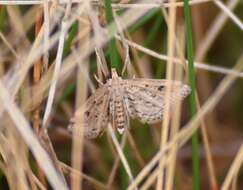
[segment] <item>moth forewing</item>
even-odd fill
[[[87,138],[96,138],[102,131],[107,125],[108,121],[109,113],[109,109],[108,107],[110,99],[110,92],[108,89],[107,85],[103,85],[105,86],[100,87],[94,94],[89,97],[85,104],[78,109],[75,113],[73,118],[71,120],[71,124],[69,128],[76,124],[77,124],[77,120],[80,116],[80,114],[83,114],[83,121],[82,125],[84,128],[84,136]]]
[[[129,116],[133,118],[138,118],[141,122],[154,123],[159,121],[162,119],[165,105],[165,92],[170,84],[171,93],[169,101],[169,106],[172,107],[174,103],[186,97],[190,92],[190,87],[179,81],[173,81],[153,79],[123,79],[117,75],[116,70],[112,68],[112,78],[108,80],[106,84],[97,89],[94,94],[90,96],[82,108],[78,109],[74,117],[71,121],[71,125],[77,123],[78,114],[83,114],[83,118],[84,136],[88,138],[94,138],[101,134],[107,126],[108,122],[112,122],[119,132],[123,133],[124,129],[128,127],[129,123]]]

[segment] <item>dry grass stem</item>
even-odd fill
[[[215,168],[213,162],[212,156],[212,152],[210,146],[209,140],[208,138],[207,127],[205,123],[205,119],[203,117],[201,121],[201,126],[202,140],[205,148],[206,156],[207,163],[209,176],[210,176],[209,179],[211,181],[210,186],[211,184],[211,189],[218,189],[218,187],[215,172]],[[200,106],[198,95],[197,93],[197,110],[199,111],[201,109]]]
[[[191,136],[194,132],[200,126],[198,126],[201,121],[201,119],[205,117],[205,115],[213,109],[226,91],[232,84],[235,80],[237,78],[233,75],[227,75],[222,81],[218,87],[215,91],[201,108],[201,109],[196,115],[188,124],[184,126],[182,130],[163,147],[153,158],[143,169],[137,176],[134,180],[134,182],[130,185],[128,189],[134,189],[134,185],[138,185],[141,180],[145,177],[153,166],[159,161],[160,157],[164,156],[175,144],[178,144],[178,148],[185,144],[190,138]],[[239,71],[243,69],[243,54],[239,59],[234,67],[234,69]]]
[[[168,25],[168,40],[167,44],[168,52],[168,57],[166,71],[166,79],[170,81],[171,80],[173,80],[173,67],[174,69],[173,59],[175,47],[174,46],[175,35],[176,13],[176,8],[172,6],[172,7],[169,8]],[[165,97],[165,105],[163,119],[162,124],[161,134],[160,151],[167,142],[169,137],[169,132],[170,118],[169,113],[170,115],[170,106],[169,101],[170,103],[170,97],[172,93],[172,88],[169,84],[167,90],[166,88]],[[167,167],[164,168],[165,157],[160,157],[159,166],[159,171],[156,189],[158,190],[163,189],[166,184],[164,180],[165,180],[167,175],[168,169]],[[176,2],[172,0],[171,2],[173,3]]]
[[[217,189],[220,182],[218,176],[225,176],[221,189],[239,189],[242,185],[241,175],[243,151],[241,128],[242,122],[239,114],[242,90],[239,85],[242,81],[233,86],[234,80],[243,78],[243,56],[240,47],[241,34],[243,30],[242,13],[238,11],[241,5],[239,0],[188,0],[192,12],[192,22],[195,39],[195,63],[197,82],[197,114],[188,122],[188,107],[180,102],[173,102],[172,111],[169,105],[172,87],[167,85],[161,96],[161,101],[155,101],[152,96],[146,103],[142,92],[150,94],[150,89],[161,90],[164,85],[151,83],[138,86],[128,80],[134,77],[144,78],[137,81],[150,81],[146,78],[157,79],[177,80],[183,82],[188,76],[186,68],[188,62],[185,58],[185,37],[182,10],[184,4],[183,0],[160,1],[154,0],[130,1],[132,0],[110,1],[114,22],[109,24],[104,15],[107,11],[103,0],[0,0],[0,78],[0,166],[1,174],[0,183],[4,189],[70,189],[74,190],[85,189],[148,189],[166,190],[189,188],[192,182],[188,164],[191,158],[190,146],[186,143],[191,139],[193,133],[200,127],[202,134],[200,151],[202,188]],[[96,89],[106,87],[105,90],[110,90],[110,86],[104,83],[109,82],[111,65],[120,65],[116,69],[128,86],[121,89],[124,113],[131,116],[125,125],[125,131],[119,142],[111,124],[102,127],[107,129],[106,135],[101,135],[95,140],[87,140],[83,135],[92,128],[87,120],[95,120],[94,125],[100,126],[103,121],[94,119],[106,115],[111,122],[116,113],[112,113],[112,97],[105,105],[106,109],[99,109],[99,105],[106,100],[103,96],[93,98],[85,104],[87,97],[97,93]],[[163,116],[162,124],[151,123],[142,128],[142,118],[133,117],[131,113],[139,112],[138,104],[145,108],[144,115],[151,113],[148,117],[154,118],[153,107],[163,105],[159,111]],[[115,40],[120,64],[107,62],[107,46],[111,39]],[[66,129],[76,109],[78,118],[72,133]],[[129,97],[128,87],[135,91],[134,96]],[[93,105],[92,109],[81,105]],[[232,165],[224,165],[233,159]],[[209,115],[213,110],[213,116]],[[225,167],[230,168],[226,172]]]
[[[50,159],[50,158],[46,152],[41,146],[37,139],[38,139],[31,129],[28,123],[16,105],[11,101],[10,97],[11,97],[4,86],[3,85],[1,81],[0,84],[0,96],[2,104],[5,108],[14,122],[18,130],[22,136],[28,146],[45,173],[50,183],[53,187],[54,188],[63,189],[67,189],[66,185],[65,184],[60,176],[57,172]]]
[[[239,18],[229,9],[228,10],[227,6],[225,6],[222,2],[218,0],[214,0],[213,2],[221,9],[222,9],[222,12],[226,14],[228,14],[226,15],[230,17],[228,18],[232,18],[231,19],[243,32],[243,24]]]
[[[86,180],[88,181],[95,186],[100,189],[107,189],[105,185],[93,178],[77,170],[76,170],[69,166],[64,163],[60,162],[59,163],[61,166],[64,173],[75,173],[73,174],[78,175],[80,176]]]
[[[222,185],[221,189],[224,190],[230,189],[230,185],[232,182],[233,178],[236,178],[238,171],[242,164],[243,160],[243,146],[242,144],[233,162],[232,163],[227,175],[225,178],[225,179]]]
[[[47,121],[51,113],[51,110],[54,99],[55,91],[56,91],[56,87],[58,79],[58,75],[60,74],[62,59],[63,53],[64,41],[66,34],[67,30],[68,30],[67,26],[66,21],[63,21],[61,25],[61,30],[59,42],[57,54],[55,67],[54,70],[52,81],[50,88],[48,97],[45,111],[43,119],[43,126],[47,127]]]
[[[224,68],[226,67],[215,66],[208,63],[203,63],[195,61],[194,64],[195,64],[195,68],[198,69],[205,70],[221,74],[228,75],[226,74],[234,75],[238,77],[243,78],[243,72],[240,72],[232,69]],[[160,54],[154,51],[144,47],[143,46],[131,41],[127,40],[126,39],[126,43],[130,46],[137,49],[142,52],[158,59],[167,61],[168,60],[168,56],[166,55]],[[187,60],[183,60],[182,60],[176,57],[173,57],[173,63],[180,64],[182,64],[186,61],[186,65],[188,62]],[[120,40],[120,37],[118,36],[115,37]]]
[[[114,144],[119,156],[124,167],[131,182],[132,184],[133,180],[133,177],[130,167],[126,158],[122,151],[122,150],[116,137],[112,127],[110,123],[108,125],[108,130]],[[136,186],[135,189],[137,189]]]
[[[214,20],[209,29],[208,29],[206,34],[201,41],[197,50],[195,53],[195,60],[201,61],[206,55],[216,38],[219,34],[229,17],[223,12],[220,12],[219,14]],[[229,0],[226,6],[228,7],[228,9],[232,11],[233,9],[237,7],[237,4],[241,1],[237,0]]]

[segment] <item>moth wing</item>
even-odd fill
[[[190,92],[190,86],[186,85],[179,81],[158,80],[156,79],[129,79],[124,81],[125,85],[124,86],[126,96],[125,99],[127,108],[129,115],[133,118],[137,118],[142,121],[150,124],[155,123],[161,120],[163,115],[165,104],[165,98],[166,86],[171,85],[170,106],[172,106],[178,100],[183,100]]]
[[[76,124],[81,117],[81,114],[83,114],[83,122],[80,122],[84,128],[84,137],[91,139],[91,138],[95,138],[102,133],[106,126],[107,126],[109,118],[109,110],[110,92],[107,86],[105,85],[96,90],[94,94],[90,96],[83,106],[80,107],[75,113],[74,117],[70,120],[70,124],[71,128]]]

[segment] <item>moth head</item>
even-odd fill
[[[118,75],[115,68],[112,68],[111,70],[112,78],[117,78],[118,76]]]

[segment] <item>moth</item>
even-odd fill
[[[83,106],[82,106],[76,111],[74,116],[70,121],[69,127],[71,128],[78,122],[78,118],[80,118],[80,114],[83,114],[82,126],[84,127],[84,136],[87,138],[95,138],[101,134],[107,126],[109,122],[113,123],[119,133],[123,133],[124,129],[129,126],[129,118],[136,118],[144,123],[152,124],[161,120],[162,118],[165,106],[165,96],[166,88],[171,84],[171,92],[169,100],[169,106],[172,108],[176,101],[181,101],[189,94],[191,90],[189,86],[179,81],[173,81],[158,79],[146,79],[142,78],[124,79],[119,77],[115,69],[112,69],[112,78],[107,80],[108,81],[95,91],[95,93],[90,96]]]

